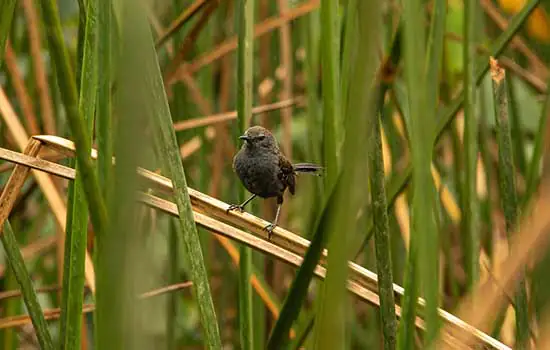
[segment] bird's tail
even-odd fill
[[[315,164],[309,163],[297,163],[293,165],[294,171],[298,173],[308,173],[313,174],[319,176],[321,176],[324,169],[323,167]]]

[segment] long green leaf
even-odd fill
[[[101,195],[98,179],[93,167],[90,155],[91,144],[89,132],[87,132],[84,120],[81,118],[78,107],[78,99],[74,77],[66,48],[64,42],[58,9],[54,0],[41,0],[43,18],[48,38],[50,54],[55,64],[58,84],[61,92],[61,96],[66,112],[67,118],[76,147],[76,153],[77,163],[80,168],[84,190],[89,208],[92,223],[98,235],[104,234],[107,224],[107,214],[106,207]]]
[[[433,10],[429,36],[427,46],[428,48],[426,66],[427,81],[432,83],[427,85],[427,98],[426,105],[434,108],[438,105],[439,89],[439,80],[441,71],[444,43],[444,37],[446,20],[447,6],[447,0],[435,0],[434,11]]]
[[[187,184],[169,108],[160,69],[156,55],[152,36],[142,6],[137,6],[141,15],[141,31],[146,34],[141,39],[146,50],[142,54],[141,58],[145,63],[147,69],[144,73],[148,84],[147,90],[150,94],[147,99],[149,103],[148,107],[154,116],[153,121],[156,143],[159,148],[163,169],[171,177],[174,187],[174,197],[179,211],[179,223],[178,232],[184,244],[185,255],[190,265],[190,276],[193,283],[193,289],[199,308],[199,312],[207,347],[211,349],[221,349],[221,343],[217,320],[208,282],[208,277],[205,265],[187,188]]]
[[[2,0],[0,7],[0,68],[2,65],[5,51],[5,47],[11,27],[12,20],[14,16],[16,0]]]
[[[102,73],[97,89],[98,90],[96,127],[97,131],[96,135],[98,151],[98,173],[99,181],[105,201],[108,202],[108,198],[111,192],[113,172],[112,160],[113,152],[113,136],[114,132],[113,128],[111,108],[111,82],[112,70],[111,66],[112,52],[111,36],[112,28],[112,1],[108,0],[100,0],[97,5],[98,45],[97,51],[98,65],[98,71]]]
[[[526,189],[522,203],[521,208],[525,207],[526,203],[532,199],[532,197],[536,190],[538,182],[537,180],[540,175],[540,169],[544,145],[545,135],[550,112],[550,94],[547,94],[544,103],[541,115],[540,114],[537,132],[535,139],[533,154],[527,172]]]
[[[97,291],[96,342],[98,348],[137,349],[149,349],[154,347],[150,334],[144,327],[145,316],[151,324],[157,322],[151,315],[145,313],[145,304],[136,302],[136,296],[146,288],[147,279],[142,278],[150,273],[151,260],[150,254],[146,254],[144,240],[144,227],[148,226],[140,209],[134,202],[138,185],[136,167],[141,164],[148,148],[148,141],[144,127],[152,117],[153,110],[149,108],[152,102],[149,83],[149,76],[145,73],[149,65],[142,57],[142,53],[149,51],[150,43],[145,39],[151,35],[147,27],[143,25],[142,8],[131,1],[120,0],[112,4],[120,24],[119,51],[116,56],[117,88],[113,106],[117,116],[117,124],[114,148],[117,158],[112,180],[104,178],[105,182],[112,181],[112,194],[106,196],[109,209],[109,233],[97,239]]]
[[[302,38],[307,54],[305,62],[307,101],[307,107],[306,122],[308,129],[308,133],[306,149],[307,160],[320,165],[322,161],[322,146],[321,144],[323,127],[320,110],[319,92],[319,52],[320,34],[319,11],[315,10],[303,18],[300,23]],[[310,214],[304,228],[305,231],[311,233],[311,230],[319,211],[320,199],[323,198],[323,190],[321,181],[315,181],[311,195],[311,201]]]
[[[112,212],[116,209],[112,207],[112,196],[111,189],[114,173],[112,163],[113,149],[112,111],[111,92],[112,70],[111,66],[112,10],[112,6],[116,6],[120,11],[124,5],[121,1],[113,3],[109,1],[96,1],[97,21],[97,69],[102,78],[98,80],[96,104],[97,114],[95,121],[98,150],[98,179],[103,199],[109,209],[110,216],[106,228],[108,236],[96,236],[95,258],[97,287],[96,298],[97,311],[94,315],[95,319],[94,325],[95,327],[94,338],[99,348],[109,345],[122,344],[123,340],[119,332],[123,325],[120,315],[123,311],[125,305],[121,304],[119,296],[124,292],[116,288],[124,288],[124,285],[117,285],[118,280],[115,271],[110,270],[111,262],[116,266],[125,266],[110,254],[110,247],[117,244],[118,240],[123,240],[122,236],[111,237],[113,220]],[[127,81],[121,82],[123,88],[128,86]],[[123,247],[121,255],[126,252],[127,247]],[[125,37],[122,41],[123,46],[125,40],[131,40]]]
[[[103,199],[109,209],[110,216],[108,222],[109,227],[105,228],[109,233],[107,237],[96,236],[96,244],[95,257],[97,288],[96,298],[97,310],[95,314],[95,340],[99,348],[124,342],[121,335],[116,333],[123,327],[120,315],[124,310],[124,306],[117,297],[125,291],[116,288],[124,289],[124,285],[117,284],[118,278],[116,272],[112,270],[110,266],[123,266],[124,262],[116,261],[117,257],[112,256],[109,249],[120,240],[124,241],[124,235],[118,235],[111,230],[115,216],[111,215],[116,209],[113,205],[112,189],[114,172],[112,163],[113,147],[112,103],[111,99],[112,65],[111,41],[112,37],[113,6],[122,11],[124,4],[120,1],[96,1],[97,21],[97,69],[101,77],[97,83],[97,100],[92,100],[96,102],[97,116],[95,120],[98,153],[98,179]],[[124,89],[131,85],[125,80],[119,82]],[[127,36],[122,39],[121,45],[129,45],[123,40],[133,40]],[[121,256],[129,247],[124,246],[120,254]],[[126,58],[132,58],[125,49],[124,53]],[[134,207],[130,205],[128,210]],[[115,234],[116,238],[110,235]]]
[[[435,105],[428,106],[427,102],[433,102],[433,97],[428,101],[426,96],[427,76],[425,72],[427,59],[424,52],[425,38],[424,27],[425,17],[421,1],[406,1],[404,5],[404,49],[405,75],[408,91],[409,121],[410,126],[409,130],[412,160],[413,190],[411,226],[411,237],[408,262],[408,271],[405,277],[406,295],[403,303],[403,317],[400,324],[399,345],[400,349],[407,349],[413,346],[414,332],[414,317],[416,313],[417,293],[415,286],[419,281],[426,301],[426,314],[427,330],[426,345],[436,338],[438,323],[438,232],[435,223],[435,195],[430,168],[431,162],[433,133],[435,121]]]
[[[380,315],[382,324],[384,347],[385,350],[391,350],[396,348],[396,331],[397,325],[393,286],[393,275],[392,268],[390,234],[387,208],[385,184],[385,177],[381,139],[381,133],[378,120],[372,125],[373,133],[370,151],[370,159],[369,175],[371,193],[373,214],[372,215],[374,228],[375,242],[376,263],[378,276],[378,287],[380,299]],[[381,87],[378,99],[378,113],[383,119],[383,104],[386,89]]]
[[[8,350],[14,350],[18,349],[19,344],[17,332],[17,329],[13,328],[3,330],[2,334],[2,341],[3,349]],[[15,316],[20,312],[21,306],[21,302],[19,299],[11,298],[2,301],[3,317],[10,317]],[[4,274],[5,284],[5,290],[14,290],[19,288],[17,280],[14,273],[12,269],[7,269]]]
[[[335,210],[330,212],[327,229],[330,236],[328,246],[327,274],[321,299],[318,304],[319,311],[315,334],[316,338],[315,347],[321,349],[330,349],[345,348],[346,320],[345,316],[346,304],[346,280],[348,269],[348,249],[353,232],[357,230],[356,219],[357,213],[366,206],[368,186],[364,180],[364,175],[367,171],[368,152],[356,152],[368,148],[371,126],[375,124],[373,118],[377,96],[374,81],[379,57],[374,45],[381,32],[381,12],[377,2],[349,1],[348,6],[348,21],[352,22],[346,34],[346,43],[353,45],[354,42],[361,43],[356,50],[345,52],[352,57],[343,58],[350,63],[350,70],[347,91],[348,95],[344,101],[348,115],[339,117],[345,121],[345,138],[343,147],[341,175],[340,180],[335,188]],[[339,236],[344,231],[346,236]]]
[[[325,180],[326,188],[330,189],[323,202],[323,213],[314,226],[315,235],[300,267],[284,303],[281,313],[273,329],[268,341],[267,349],[278,349],[287,341],[290,328],[297,317],[304,299],[315,268],[328,238],[328,232],[324,228],[328,218],[326,214],[329,210],[334,193],[332,190],[338,181],[339,175],[339,150],[343,135],[342,127],[337,115],[340,111],[340,77],[339,70],[340,28],[338,14],[338,2],[327,0],[322,0],[320,13],[321,21],[321,35],[324,39],[320,44],[321,52],[322,71],[323,109],[323,148],[324,164],[327,170]]]
[[[70,187],[68,204],[63,273],[63,285],[61,309],[60,336],[62,349],[77,349],[81,343],[82,308],[83,299],[85,260],[87,242],[88,218],[88,209],[79,166],[76,165],[76,178]],[[86,122],[89,135],[91,135],[94,117],[97,78],[96,53],[96,7],[95,1],[88,1],[87,6],[83,50],[83,59],[81,71],[80,84],[79,110]]]
[[[512,75],[507,75],[506,78],[508,80],[506,84],[508,90],[510,110],[511,132],[512,140],[514,144],[514,151],[513,149],[516,167],[521,174],[526,174],[527,168],[525,153],[524,128],[521,122],[522,118],[525,118],[520,108],[520,102],[518,99],[518,84],[514,80]]]
[[[520,210],[525,210],[528,204],[532,201],[537,189],[541,177],[541,173],[545,173],[546,169],[541,172],[541,166],[547,130],[548,118],[550,111],[550,94],[547,93],[539,120],[538,127],[534,142],[534,148],[527,172],[526,187],[525,193],[521,202]],[[550,300],[550,282],[547,276],[550,266],[550,250],[541,259],[540,263],[533,269],[531,282],[532,292],[531,303],[536,316],[537,321],[541,321],[546,314]]]
[[[312,162],[321,163],[321,136],[322,132],[321,121],[319,110],[318,87],[319,47],[320,36],[319,21],[319,10],[312,12],[304,18],[303,27],[303,33],[305,44],[307,48],[307,55],[305,64],[307,84],[307,93],[308,101],[307,105],[308,111],[307,116],[308,132],[308,157]]]
[[[47,350],[54,349],[53,342],[35,291],[33,287],[31,278],[27,270],[9,221],[7,219],[4,224],[3,231],[0,235],[0,237],[9,261],[9,266],[13,271],[20,286],[24,301],[29,313],[31,320],[36,332],[41,348]]]
[[[478,128],[478,122],[475,114],[476,84],[474,72],[475,72],[476,54],[475,49],[477,41],[475,37],[475,23],[477,4],[476,0],[467,0],[464,5],[464,35],[465,41],[463,46],[464,78],[464,150],[464,169],[465,169],[462,210],[464,241],[466,275],[467,279],[467,288],[471,289],[479,278],[479,248],[480,244],[479,229],[479,202],[477,196],[477,188]]]
[[[168,244],[169,248],[169,266],[168,264],[169,273],[168,282],[172,284],[179,282],[180,264],[181,259],[179,255],[181,252],[179,239],[177,229],[178,222],[175,218],[171,218],[170,220]],[[167,342],[167,350],[177,350],[177,319],[180,314],[178,311],[179,309],[179,304],[178,302],[180,298],[177,294],[173,293],[168,298],[166,314],[167,336],[166,334]]]
[[[516,192],[515,169],[512,140],[510,128],[507,82],[504,71],[497,64],[492,69],[493,92],[495,101],[494,106],[494,113],[496,124],[497,139],[499,159],[498,167],[501,203],[505,219],[506,229],[510,240],[512,232],[517,229],[516,225],[519,217],[517,192]],[[516,342],[515,344],[518,349],[525,349],[529,348],[528,342],[530,338],[529,319],[527,305],[527,296],[525,286],[525,280],[521,279],[515,298],[516,322]]]
[[[350,94],[351,83],[355,78],[353,75],[354,71],[353,68],[354,60],[357,54],[358,48],[357,25],[358,27],[357,19],[356,6],[357,0],[349,0],[346,7],[344,18],[345,22],[343,26],[344,28],[343,48],[342,55],[340,87],[342,104],[342,112],[341,117],[345,118],[348,114],[347,112],[349,107],[347,102],[350,98]]]
[[[340,48],[340,37],[339,2],[331,0],[322,0],[320,13],[321,21],[321,35],[323,39],[321,42],[322,89],[323,93],[323,128],[324,164],[326,168],[325,184],[327,189],[331,189],[336,182],[341,164],[340,157],[340,150],[343,139],[343,127],[338,115],[341,111],[340,80],[339,66]]]

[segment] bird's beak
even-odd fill
[[[239,139],[246,141],[249,141],[250,139],[250,137],[246,135],[243,135],[239,136]]]

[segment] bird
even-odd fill
[[[251,126],[238,138],[244,141],[242,147],[233,158],[233,169],[244,186],[252,195],[240,205],[230,205],[227,211],[236,210],[242,212],[247,204],[258,196],[262,198],[277,197],[277,209],[274,221],[264,228],[268,233],[268,239],[270,239],[274,228],[277,226],[283,201],[283,196],[287,188],[293,196],[295,191],[297,173],[308,173],[321,176],[324,167],[311,163],[299,163],[293,164],[283,155],[275,138],[271,132],[262,126]]]

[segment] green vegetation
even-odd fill
[[[0,242],[0,343],[3,348],[84,349],[223,348],[256,349],[439,349],[445,346],[530,349],[550,344],[548,213],[549,140],[547,83],[550,79],[550,9],[536,1],[425,1],[239,0],[105,1],[4,0],[0,2]],[[297,175],[296,195],[286,194],[278,227],[269,241],[264,227],[275,215],[275,199],[257,199],[245,208],[249,213],[226,212],[229,203],[241,203],[248,195],[231,167],[242,133],[251,125],[263,125],[274,133],[283,152],[293,161],[323,165],[322,177]],[[54,135],[60,138],[28,138],[34,135]]]

